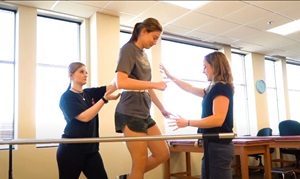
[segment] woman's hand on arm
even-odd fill
[[[112,93],[117,90],[116,82],[116,78],[114,78],[111,82],[111,83],[106,86],[106,91],[111,91],[111,93]]]
[[[102,108],[104,106],[105,102],[103,99],[100,99],[99,101],[83,112],[81,113],[77,116],[75,118],[83,122],[88,122],[94,118]],[[107,91],[103,97],[107,100],[115,100],[119,98],[120,94],[121,93],[115,94],[111,94],[115,91],[113,90],[109,90],[111,91]]]
[[[100,99],[99,101],[83,112],[81,113],[77,116],[75,118],[83,122],[87,122],[93,119],[98,113],[102,108],[104,106],[105,102],[103,99]],[[106,90],[107,90],[103,97],[106,99],[104,100],[116,100],[119,98],[120,94],[121,93],[115,94],[112,93],[115,92],[117,89],[114,81],[113,79],[112,83],[106,86]]]
[[[107,100],[115,100],[119,98],[120,94],[121,93],[115,94],[112,93],[115,92],[117,89],[116,83],[116,79],[114,78],[110,84],[106,86],[106,92],[103,97]]]

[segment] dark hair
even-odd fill
[[[162,27],[158,20],[157,20],[154,18],[147,18],[142,22],[136,23],[133,30],[132,35],[129,41],[130,42],[136,42],[138,39],[138,37],[143,28],[145,28],[148,33],[155,31],[163,32],[162,31]]]
[[[230,65],[228,60],[224,53],[217,51],[215,51],[205,56],[204,59],[207,63],[211,65],[214,71],[212,82],[222,82],[229,83],[231,86],[233,91],[234,89],[233,82],[233,78]]]
[[[68,69],[68,73],[70,77],[72,73],[73,75],[77,70],[83,66],[84,66],[86,65],[80,62],[71,62],[73,63],[69,64]],[[70,81],[69,85],[67,89],[68,91],[71,87],[71,78]]]

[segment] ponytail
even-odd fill
[[[144,22],[139,22],[135,24],[132,34],[131,38],[130,38],[129,42],[136,42],[138,40],[138,36],[139,36],[143,28],[145,28],[148,33],[156,31],[162,32],[162,27],[158,20],[157,20],[154,18],[148,18],[143,21]]]

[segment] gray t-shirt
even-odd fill
[[[118,63],[116,71],[117,72],[119,71],[128,74],[129,78],[145,81],[151,81],[151,67],[146,54],[143,50],[139,49],[134,43],[128,41],[121,49],[119,55]],[[151,98],[148,92],[143,92],[123,91],[120,100],[116,108],[116,112],[127,115],[139,118],[145,118],[149,117],[150,113],[151,102]]]

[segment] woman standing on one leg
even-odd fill
[[[152,102],[159,108],[164,117],[169,117],[170,114],[164,108],[158,99],[153,89],[162,90],[166,89],[166,83],[162,81],[158,82],[151,82],[151,68],[146,54],[143,49],[148,49],[156,44],[162,32],[162,27],[156,19],[152,18],[148,18],[142,22],[136,24],[133,31],[131,39],[121,48],[116,73],[117,78],[116,83],[118,89],[124,89],[121,95],[121,98],[116,108],[115,117],[116,132],[123,133],[126,137],[137,136],[142,136],[161,135],[160,129],[150,115],[150,107]],[[145,141],[125,142],[130,153],[132,160],[132,169],[128,179],[143,179],[146,172],[158,166],[169,158],[169,150],[165,141],[160,140],[158,141]],[[152,155],[148,156],[148,148],[151,152]]]
[[[210,84],[206,89],[195,87],[171,75],[163,65],[160,66],[162,71],[176,84],[181,88],[186,91],[200,97],[203,97],[202,106],[202,116],[201,120],[187,120],[180,116],[177,118],[173,118],[170,126],[175,126],[179,128],[189,126],[198,127],[198,133],[208,134],[211,133],[232,133],[233,123],[233,92],[234,94],[233,79],[229,63],[225,55],[221,52],[214,52],[205,56],[203,66],[204,66],[203,73],[205,73]],[[209,141],[208,146],[209,155],[205,154],[202,160],[202,174],[201,179],[206,179],[205,170],[205,158],[208,157],[209,161],[209,169],[210,179],[232,179],[232,174],[231,163],[234,156],[234,146],[230,139],[215,139]]]

